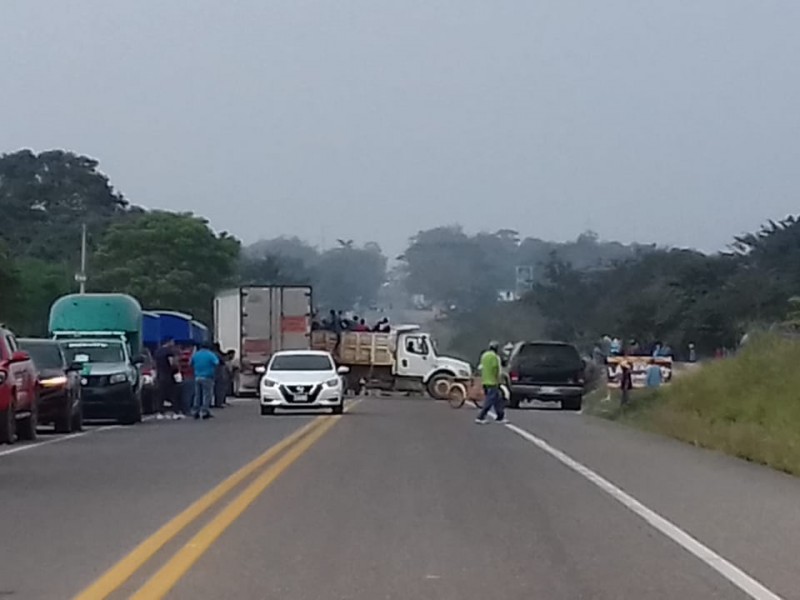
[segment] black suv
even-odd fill
[[[562,410],[581,410],[584,391],[584,376],[585,364],[576,348],[570,344],[558,342],[522,342],[515,345],[508,359],[507,372],[507,381],[511,394],[509,406],[517,409],[523,400],[536,400],[550,402],[561,402]]]

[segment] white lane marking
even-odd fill
[[[755,600],[782,600],[780,596],[771,591],[759,582],[687,533],[587,467],[533,434],[512,424],[506,424],[507,428],[538,447],[600,488],[663,534],[671,539],[719,573],[731,583]]]
[[[100,427],[62,436],[35,442],[27,445],[16,446],[6,450],[0,451],[0,457],[34,449],[86,436],[98,432],[120,428],[123,427],[119,425],[101,426]]]

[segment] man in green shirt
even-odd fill
[[[497,422],[504,423],[508,422],[505,417],[502,395],[500,391],[501,367],[501,361],[498,353],[499,347],[499,342],[493,341],[489,343],[489,348],[482,355],[480,361],[480,368],[482,384],[484,388],[485,396],[484,403],[479,415],[476,419],[476,423],[481,424],[487,423],[486,416],[491,409],[494,408]]]

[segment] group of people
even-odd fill
[[[347,331],[362,332],[372,332],[389,333],[391,329],[388,318],[382,318],[373,326],[369,326],[364,318],[360,318],[357,316],[348,317],[344,315],[343,311],[336,311],[331,309],[328,316],[319,321],[315,319],[312,323],[312,330],[319,330],[340,333]]]
[[[182,344],[178,346],[173,339],[166,339],[155,354],[155,409],[156,419],[170,418],[178,420],[191,416],[196,419],[212,419],[211,408],[224,408],[230,387],[232,363],[235,358],[235,351],[223,352],[219,344]],[[172,406],[172,414],[168,416],[165,411],[167,403]]]

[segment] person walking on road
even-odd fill
[[[177,396],[177,388],[175,377],[178,370],[175,354],[175,347],[174,340],[167,338],[156,352],[154,358],[156,369],[155,410],[157,420],[164,420],[165,403],[169,401],[173,406],[178,403]]]
[[[491,341],[488,348],[482,355],[480,361],[481,379],[485,395],[485,400],[482,408],[475,422],[479,424],[484,424],[488,422],[486,416],[491,409],[495,409],[496,421],[500,423],[507,423],[505,416],[504,404],[500,388],[501,366],[501,361],[498,353],[499,349],[499,342]]]
[[[205,344],[192,356],[191,363],[194,373],[196,385],[192,410],[192,414],[195,419],[203,418],[208,419],[212,417],[210,409],[214,392],[215,373],[220,361],[210,345]]]

